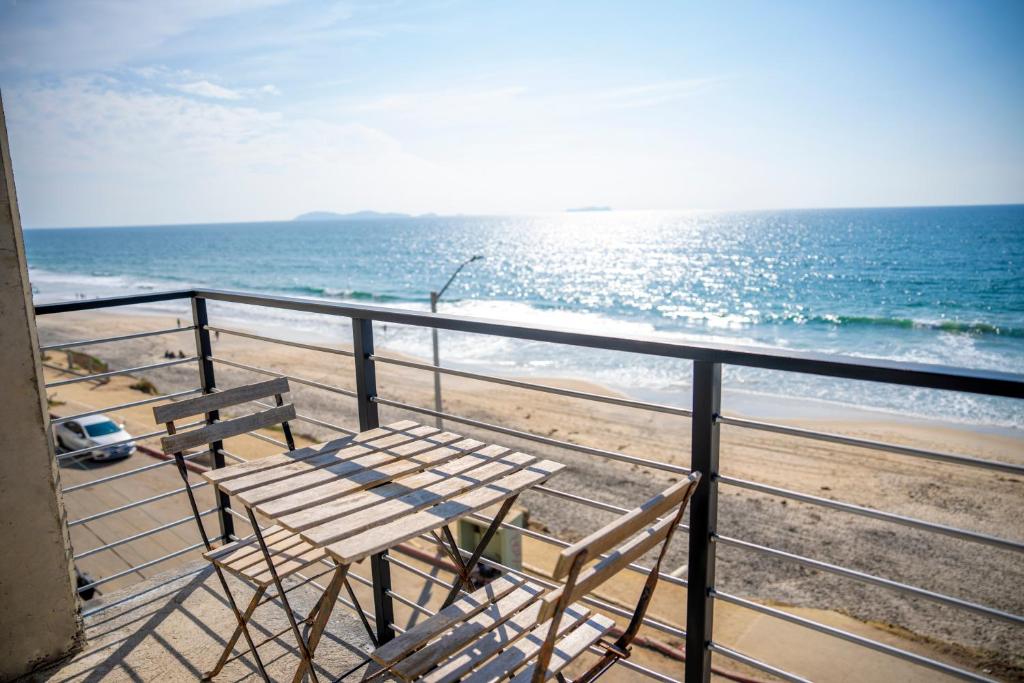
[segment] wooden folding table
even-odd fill
[[[328,558],[336,564],[335,575],[311,614],[309,637],[302,639],[289,606],[285,610],[293,624],[302,660],[293,679],[299,682],[307,672],[317,680],[310,662],[343,584],[347,589],[374,644],[377,639],[345,578],[350,565],[428,533],[456,565],[459,574],[443,605],[451,604],[470,580],[471,572],[518,496],[528,488],[539,485],[565,467],[561,464],[409,421],[403,421],[350,436],[204,473],[206,480],[244,506],[255,531],[252,537],[232,545],[218,560],[227,571],[240,571],[257,550],[263,554],[279,592],[284,593],[277,567],[293,573]],[[499,511],[469,557],[463,558],[449,524],[500,503]],[[259,516],[271,522],[269,528],[258,526]]]

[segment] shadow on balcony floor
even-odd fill
[[[174,681],[197,680],[213,666],[236,622],[211,567],[203,561],[153,578],[102,598],[108,604],[134,594],[140,595],[85,619],[86,647],[73,658],[25,677],[22,681],[74,681],[78,683],[101,681]],[[317,650],[315,659],[320,680],[332,680],[360,664],[372,647],[364,629],[351,610],[339,602]],[[258,649],[273,680],[290,680],[299,660],[291,630]],[[259,607],[253,620],[253,637],[257,642],[288,627],[282,608],[277,602]],[[260,680],[253,660],[245,655],[229,663],[216,678],[217,683]],[[319,594],[318,589],[307,584],[287,594],[296,613],[307,614]],[[252,594],[249,588],[228,577],[237,600],[244,606]],[[185,572],[190,572],[163,586],[159,584]],[[357,681],[363,671],[351,677]]]

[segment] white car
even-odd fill
[[[126,458],[136,451],[136,447],[131,435],[124,430],[124,426],[103,415],[91,415],[55,425],[54,434],[57,445],[62,449],[69,452],[94,447],[92,451],[82,454],[81,458],[90,458],[96,460],[104,460]]]

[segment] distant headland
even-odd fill
[[[292,219],[295,221],[326,221],[349,220],[379,220],[402,219],[412,218],[412,215],[400,213],[390,213],[371,211],[362,211],[350,213],[339,213],[324,211],[315,211],[302,214]]]

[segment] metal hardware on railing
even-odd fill
[[[891,646],[798,616],[779,609],[764,605],[720,591],[714,591],[713,594],[716,599],[733,604],[795,624],[805,627],[811,630],[854,643],[879,652],[909,661],[915,664],[943,672],[962,679],[991,683],[992,679],[971,672],[927,657]]]
[[[197,388],[154,397],[138,401],[126,403],[64,417],[53,418],[49,424],[56,425],[77,420],[81,418],[94,415],[122,410],[127,408],[136,407],[166,400],[171,400],[182,397],[201,392],[201,389]]]
[[[194,517],[190,515],[188,516],[153,528],[88,550],[75,555],[73,559],[77,561],[98,553],[117,547],[184,524],[194,521]],[[217,508],[211,508],[200,513],[200,517],[204,517],[217,511]]]
[[[115,508],[111,508],[80,519],[73,520],[68,522],[68,527],[71,527],[83,524],[131,509],[149,504],[187,491],[185,486],[144,499],[135,501]],[[209,485],[209,482],[204,482],[188,485],[193,490]]]
[[[716,531],[717,511],[717,477],[719,462],[719,429],[715,420],[721,406],[721,364],[705,361],[695,361],[693,369],[692,402],[694,412],[691,421],[691,467],[703,477],[690,500],[688,564],[686,666],[685,683],[705,683],[711,679],[711,655],[708,645],[712,641],[714,608],[711,593],[715,584],[715,547],[711,540]]]
[[[361,431],[377,428],[380,424],[377,404],[375,400],[377,394],[375,369],[374,364],[370,359],[374,352],[373,323],[368,319],[352,317],[353,352],[357,407]],[[391,589],[390,565],[386,562],[387,550],[371,556],[370,562],[373,585],[374,607],[376,630],[376,638],[378,645],[388,642],[395,636],[389,627],[394,621],[393,601],[388,594]]]
[[[958,528],[926,521],[820,497],[731,477],[717,476],[720,483],[816,505],[936,533],[942,534],[969,541],[986,544],[1012,551],[1024,552],[1024,543]]]
[[[436,367],[425,363],[374,355],[370,358],[375,362],[379,362],[477,380],[568,397],[651,411],[688,417],[692,414],[691,410],[670,406],[598,394],[527,382],[483,374],[442,367]]]
[[[240,369],[275,377],[281,377],[286,378],[290,381],[346,396],[351,397],[355,397],[356,393],[350,390],[320,382],[278,372],[214,356],[208,356],[208,360]]]
[[[789,673],[712,641],[708,643],[708,647],[709,651],[717,653],[736,661],[769,674],[775,676],[791,683],[813,683],[808,679],[797,676]]]
[[[197,361],[199,359],[195,356],[142,366],[76,377],[69,379],[56,381],[45,384],[45,388],[48,389],[70,384],[129,374],[144,371],[183,364]]]
[[[613,451],[605,450],[542,436],[529,432],[504,427],[444,412],[440,414],[436,411],[405,403],[379,397],[373,397],[376,403],[426,415],[439,416],[447,420],[519,438],[609,459],[682,475],[688,475],[690,470],[679,466]]]
[[[288,451],[288,445],[283,441],[278,440],[271,437],[254,432],[247,432],[245,435],[274,445],[282,448]]]
[[[721,424],[731,425],[749,429],[778,433],[798,437],[892,453],[930,459],[942,462],[1016,474],[1024,474],[1024,465],[1020,465],[939,452],[856,438],[838,434],[821,432],[765,422],[726,416],[718,416],[717,421]]]
[[[92,487],[159,468],[174,464],[174,459],[169,459],[105,477],[89,481],[76,485],[64,488],[62,493],[67,494],[75,491]],[[192,460],[202,456],[210,454],[210,450],[206,450],[189,455],[182,458],[186,461]]]
[[[207,325],[206,329],[210,331],[262,341],[304,349],[350,357],[353,355],[352,352],[341,349],[308,344],[275,338],[267,337],[243,331],[220,327]]]
[[[194,329],[193,326],[170,328],[146,332],[102,338],[41,346],[39,350],[43,352],[54,350],[61,350],[78,347],[127,340],[149,337],[187,331]]]
[[[82,586],[77,588],[78,594],[87,590],[104,584],[130,574],[136,573],[140,570],[182,555],[205,546],[203,542],[197,543],[167,554],[161,557],[133,566],[104,578]]]
[[[713,600],[722,600],[949,675],[975,680],[988,680],[974,673],[716,590],[714,583],[716,545],[734,546],[1015,624],[1024,624],[1024,617],[847,568],[718,534],[715,527],[718,485],[733,486],[1015,552],[1024,551],[1024,543],[742,479],[718,475],[718,425],[727,425],[1016,475],[1024,474],[1024,465],[874,441],[720,414],[722,365],[738,365],[768,370],[1021,399],[1024,395],[1024,376],[1007,373],[714,344],[695,346],[662,339],[627,338],[421,312],[332,302],[200,289],[36,306],[37,315],[173,300],[192,300],[193,326],[50,345],[50,350],[195,330],[197,357],[50,383],[49,387],[199,360],[203,391],[214,391],[213,366],[218,363],[356,398],[361,430],[379,426],[378,406],[403,410],[549,446],[680,475],[690,472],[683,466],[556,439],[376,396],[375,363],[383,363],[505,386],[691,419],[691,466],[704,477],[690,505],[689,543],[686,580],[663,572],[660,579],[678,586],[688,586],[686,630],[647,617],[644,625],[686,641],[685,683],[708,683],[711,654],[729,658],[788,681],[804,680],[714,640]],[[694,361],[692,409],[572,390],[374,354],[373,321],[556,344]],[[209,324],[205,311],[208,300],[352,318],[353,351],[291,341]],[[353,358],[356,391],[213,356],[210,347],[210,331]],[[425,615],[431,612],[391,586],[391,565],[450,590],[452,585],[394,556],[381,555],[371,558],[371,578],[353,576],[353,581],[373,587],[373,630],[382,643],[405,630],[394,624],[394,600]],[[535,492],[614,514],[626,513],[626,508],[542,485]],[[186,491],[182,488],[70,522],[72,527]],[[177,520],[82,553],[78,560],[181,524]],[[198,391],[193,390],[53,420],[56,425],[78,417],[148,404]],[[163,466],[158,463],[67,488],[68,493]],[[677,683],[672,677],[623,659],[616,665],[666,683]],[[503,522],[502,526],[557,547],[568,545],[556,537]],[[588,595],[582,602],[613,615],[629,617],[629,611]],[[554,584],[481,557],[482,564],[550,586]],[[296,419],[350,435],[355,431],[300,413]],[[242,515],[219,503],[215,511],[229,523]],[[214,456],[243,462],[242,458],[218,446]],[[89,447],[57,456],[62,461],[96,450]],[[166,555],[138,566],[133,571],[169,559]],[[134,442],[165,434],[161,431],[132,438]],[[278,440],[260,434],[254,437],[282,446]],[[628,571],[650,571],[633,562]],[[485,514],[476,513],[471,517],[489,521]],[[354,609],[354,604],[340,597],[338,601]],[[112,581],[126,572],[99,580]]]
[[[830,563],[775,549],[766,546],[716,534],[714,538],[715,542],[759,552],[768,555],[863,582],[891,589],[912,596],[926,599],[941,604],[973,612],[980,615],[999,619],[1019,626],[1024,625],[1024,616],[1014,614],[925,589],[869,574]]]
[[[55,456],[58,462],[74,458],[81,455],[87,454],[115,446],[131,443],[143,441],[147,439],[159,436],[163,436],[167,434],[166,430],[162,429],[118,441],[97,445],[63,453],[60,453]],[[202,424],[202,422],[198,421],[183,426],[182,429]]]
[[[208,394],[216,390],[215,372],[212,360],[212,349],[210,337],[207,327],[209,321],[206,300],[194,296],[191,301],[193,321],[195,329],[195,344],[199,360],[199,381],[204,394]],[[231,508],[230,496],[216,488],[214,492],[217,507],[219,511],[220,537],[224,542],[234,534],[234,521],[226,511]],[[223,454],[223,441],[215,441],[208,445],[213,454],[213,468],[217,470],[226,466]],[[211,411],[205,415],[206,424],[211,425],[219,420],[219,411]]]

